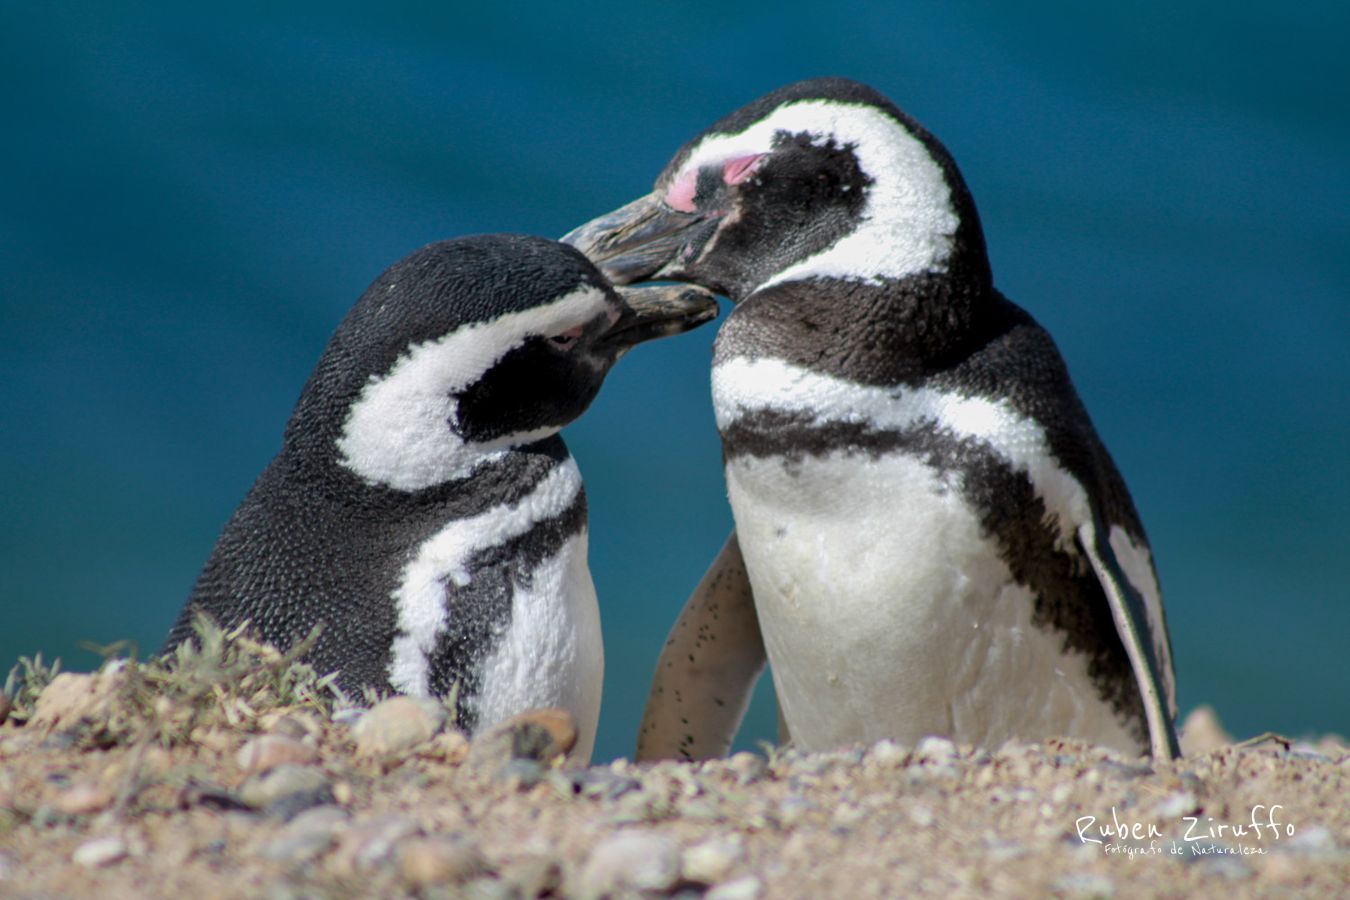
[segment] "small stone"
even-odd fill
[[[264,734],[245,743],[235,756],[239,767],[249,774],[263,773],[283,764],[307,765],[318,761],[319,755],[317,749],[293,738],[275,734]]]
[[[278,861],[300,863],[307,862],[327,851],[335,842],[337,833],[349,822],[349,815],[343,810],[330,806],[320,806],[301,813],[274,835],[269,838],[259,854],[265,858]]]
[[[703,895],[704,900],[756,900],[762,892],[762,883],[757,877],[747,875],[715,886]]]
[[[111,665],[96,673],[60,673],[45,687],[37,699],[33,717],[27,727],[48,732],[58,729],[68,729],[83,719],[105,720],[121,684],[123,666]]]
[[[1197,869],[1209,876],[1215,876],[1222,879],[1232,881],[1246,879],[1254,874],[1253,870],[1240,856],[1224,855],[1203,857],[1197,865]]]
[[[866,818],[866,812],[857,806],[847,803],[843,803],[836,807],[831,817],[831,826],[834,828],[847,830],[851,829]]]
[[[498,780],[513,787],[518,790],[528,790],[544,780],[546,772],[545,767],[535,760],[511,758],[507,760],[496,772],[494,777]]]
[[[267,732],[278,736],[291,738],[296,740],[317,739],[322,735],[322,726],[317,718],[308,712],[297,710],[291,710],[280,714],[273,713],[263,717],[260,721],[262,728]]]
[[[728,765],[737,775],[738,783],[742,785],[754,784],[759,781],[768,773],[769,769],[767,762],[759,755],[748,752],[738,752],[729,758]]]
[[[1214,708],[1208,705],[1202,705],[1192,710],[1181,726],[1180,743],[1184,756],[1201,755],[1211,753],[1233,742],[1233,737],[1224,729]]]
[[[86,815],[102,811],[112,804],[115,799],[111,791],[99,784],[83,782],[75,784],[58,794],[52,804],[58,811],[71,815]]]
[[[597,843],[577,876],[573,891],[580,897],[595,898],[635,891],[667,891],[679,881],[681,866],[680,853],[674,842],[662,835],[638,831],[622,831]]]
[[[342,806],[349,806],[352,802],[354,798],[354,792],[351,784],[346,781],[340,781],[332,785],[333,801]]]
[[[287,820],[314,806],[333,802],[333,795],[329,780],[323,771],[315,767],[283,764],[265,773],[252,776],[245,781],[239,790],[239,798],[250,807]]]
[[[1166,820],[1177,820],[1196,811],[1200,807],[1197,798],[1191,792],[1179,792],[1168,795],[1161,800],[1154,809],[1154,816]]]
[[[589,768],[578,770],[571,774],[575,790],[583,796],[609,800],[613,800],[633,791],[640,790],[642,786],[641,782],[627,775],[616,772],[611,768]]]
[[[433,738],[429,749],[430,754],[451,765],[457,765],[466,759],[469,745],[468,740],[462,733],[456,730],[445,730]]]
[[[491,872],[491,867],[477,847],[466,841],[440,837],[425,837],[406,840],[398,845],[397,858],[400,875],[414,891],[438,885],[461,883]]]
[[[819,809],[816,803],[805,797],[793,794],[784,798],[778,806],[778,815],[782,824],[788,827],[793,827],[799,824],[807,818],[809,814]]]
[[[440,732],[447,722],[449,713],[437,699],[422,697],[397,696],[383,701],[370,709],[353,725],[352,734],[356,741],[358,754],[371,757],[395,756],[408,753]]]
[[[886,768],[896,768],[903,765],[908,755],[906,748],[891,739],[883,739],[874,745],[870,750],[869,757],[876,765]]]
[[[419,826],[410,819],[398,816],[381,816],[352,823],[342,832],[333,863],[339,870],[350,874],[362,869],[372,868],[389,858],[398,844],[405,839],[421,833]]]
[[[946,762],[956,760],[959,756],[958,750],[953,742],[947,738],[929,735],[920,740],[915,749],[916,756],[924,761]]]
[[[1089,872],[1068,873],[1056,880],[1053,884],[1054,890],[1069,896],[1100,897],[1109,897],[1114,895],[1115,886],[1111,879],[1103,875]]]
[[[515,889],[519,897],[530,898],[559,895],[562,882],[562,867],[558,861],[547,857],[532,857],[518,861],[502,873],[502,880]]]
[[[90,840],[80,845],[74,852],[71,861],[78,865],[91,868],[101,867],[118,861],[124,858],[128,853],[126,845],[120,838],[112,837],[106,837]]]
[[[547,708],[524,712],[497,723],[474,737],[469,746],[468,761],[472,765],[499,764],[511,759],[533,760],[542,763],[549,763],[569,752],[575,744],[577,735],[575,724],[569,712],[561,709]]]
[[[744,840],[740,835],[734,834],[721,838],[716,838],[686,849],[681,857],[681,871],[684,879],[703,884],[716,884],[725,879],[733,868],[745,858]]]
[[[1281,849],[1290,852],[1317,855],[1334,851],[1336,843],[1335,839],[1330,830],[1321,825],[1314,825],[1298,830]],[[1287,833],[1283,829],[1279,832],[1281,837],[1285,837]]]
[[[914,825],[920,828],[927,828],[932,826],[935,821],[935,816],[932,810],[928,806],[919,805],[910,809],[909,814],[909,818]]]

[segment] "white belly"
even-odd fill
[[[522,711],[545,707],[558,707],[568,710],[576,721],[578,740],[568,759],[579,765],[590,762],[599,715],[603,676],[603,646],[597,597],[587,562],[587,535],[584,531],[568,540],[555,555],[542,562],[534,572],[529,586],[514,585],[511,619],[490,657],[483,662],[482,691],[478,699],[479,731]]]
[[[956,474],[942,475],[918,460],[897,454],[873,457],[840,453],[793,462],[744,456],[733,458],[726,468],[728,491],[783,714],[796,745],[810,751],[887,737],[911,743],[928,734],[947,735],[958,742],[993,747],[1012,737],[1031,740],[1066,734],[1136,752],[1137,744],[1098,695],[1087,674],[1085,656],[1061,652],[1062,634],[1032,625],[1033,600],[1028,590],[1016,583],[959,494]]]

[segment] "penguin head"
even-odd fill
[[[423,247],[386,270],[365,292],[335,331],[293,414],[284,445],[293,454],[329,460],[368,484],[413,492],[467,476],[479,463],[507,450],[545,439],[585,412],[613,364],[632,346],[648,339],[680,333],[716,317],[716,302],[705,290],[689,287],[615,288],[579,251],[557,242],[519,235],[489,235],[448,240]]]
[[[616,284],[651,278],[701,283],[737,301],[768,285],[814,278],[833,278],[880,283],[931,273],[988,280],[988,265],[976,209],[957,167],[938,140],[872,88],[845,79],[829,78],[801,82],[779,89],[724,117],[680,149],[657,179],[654,192],[572,231],[562,239],[584,250]]]

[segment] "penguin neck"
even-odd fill
[[[911,382],[956,364],[978,345],[987,320],[994,314],[998,300],[986,277],[953,277],[952,271],[917,274],[881,283],[819,278],[771,284],[752,293],[733,310],[719,332],[714,348],[714,365],[735,357],[769,357],[866,385],[892,385]]]

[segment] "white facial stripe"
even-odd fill
[[[405,694],[428,695],[430,657],[447,626],[446,585],[466,586],[472,578],[466,566],[474,554],[522,535],[536,523],[561,515],[575,500],[583,484],[576,463],[570,457],[549,472],[531,492],[515,504],[495,507],[471,518],[454,520],[419,547],[415,557],[405,568],[393,597],[397,610],[399,635],[394,640],[389,674],[392,687]]]
[[[768,410],[811,416],[819,424],[834,422],[865,425],[878,430],[906,430],[926,421],[936,422],[959,437],[977,439],[1006,460],[1014,470],[1025,473],[1057,522],[1060,546],[1070,546],[1080,525],[1091,516],[1086,493],[1077,480],[1053,461],[1043,428],[1007,403],[924,388],[886,388],[861,385],[769,358],[756,360],[736,356],[715,366],[712,375],[713,400],[718,429],[724,431],[743,415]]]
[[[814,276],[866,281],[944,270],[959,220],[952,206],[950,189],[941,170],[922,143],[894,119],[875,107],[822,100],[806,100],[782,106],[741,133],[709,135],[695,147],[673,183],[705,166],[772,150],[774,136],[780,132],[809,134],[818,146],[833,138],[839,145],[851,145],[863,172],[872,179],[857,227],[830,247],[779,272],[760,287]]]
[[[458,329],[448,335],[413,346],[383,375],[372,376],[351,408],[338,441],[339,463],[368,482],[407,491],[418,490],[462,476],[497,451],[556,433],[557,426],[504,437],[485,443],[466,442],[451,428],[458,423],[457,394],[476,381],[506,354],[530,337],[554,335],[605,313],[609,305],[601,288],[584,285],[553,302]]]

